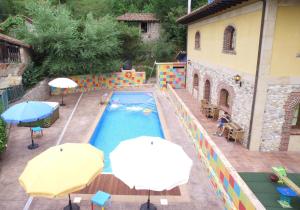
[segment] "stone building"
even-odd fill
[[[0,89],[1,89],[22,84],[22,75],[27,65],[30,61],[30,46],[26,44],[21,41],[6,35],[0,33]]]
[[[127,22],[138,27],[140,30],[141,37],[144,42],[150,41],[154,41],[158,39],[160,34],[160,26],[159,19],[156,18],[154,14],[150,13],[125,13],[125,14],[118,17],[117,18],[118,21],[122,21]]]
[[[187,47],[188,60],[187,71],[187,89],[197,100],[206,99],[213,104],[218,105],[221,109],[230,113],[233,121],[239,124],[246,131],[242,144],[250,150],[263,151],[300,151],[300,23],[300,0],[216,0],[178,19],[177,22],[188,26]]]

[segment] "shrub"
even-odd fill
[[[6,126],[5,122],[1,119],[0,120],[0,152],[1,154],[4,150],[5,151],[7,143],[7,139],[8,141],[6,130]],[[3,105],[4,104],[0,103],[0,113],[2,113],[4,108],[3,109]]]
[[[44,72],[41,67],[35,66],[34,66],[33,62],[29,63],[27,67],[22,76],[22,81],[23,85],[25,88],[26,89],[30,88],[37,84],[44,76]]]
[[[153,66],[137,66],[136,69],[138,71],[145,72],[146,74],[146,80],[147,80],[151,77],[155,77],[156,75],[156,71]]]

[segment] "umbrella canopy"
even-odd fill
[[[19,182],[28,194],[34,196],[51,197],[49,198],[64,196],[70,193],[84,188],[102,171],[103,165],[103,152],[89,144],[84,144],[66,143],[66,144],[55,146],[45,151],[28,162],[25,169],[19,178]]]
[[[53,80],[48,83],[50,85],[48,86],[59,88],[74,88],[78,86],[78,84],[72,80],[68,78],[57,78]]]
[[[21,122],[32,122],[46,118],[52,114],[54,110],[53,111],[53,107],[52,107],[47,104],[42,102],[33,101],[29,101],[27,102],[23,102],[15,105],[11,107],[3,113],[1,115],[2,119],[7,123],[13,124],[17,124]]]
[[[110,153],[110,156],[112,171],[115,176],[121,180],[131,188],[152,190],[157,191],[169,190],[179,185],[187,183],[192,165],[192,161],[183,150],[182,147],[171,142],[157,137],[142,136],[134,139],[121,142],[114,151]]]

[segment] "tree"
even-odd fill
[[[25,42],[31,45],[34,52],[33,60],[34,64],[29,69],[27,73],[25,72],[24,80],[28,86],[32,86],[35,82],[44,76],[65,76],[77,74],[94,74],[118,70],[121,62],[125,56],[134,57],[136,51],[141,43],[138,30],[117,22],[116,19],[108,15],[97,19],[90,12],[86,17],[79,19],[73,17],[70,11],[65,4],[53,5],[48,1],[35,1],[26,6],[27,11],[33,21],[33,31],[29,31],[25,24],[15,30],[19,39],[25,40]],[[32,73],[39,76],[31,75]]]
[[[95,18],[97,18],[112,14],[111,7],[112,9],[112,4],[110,0],[66,0],[66,6],[71,10],[74,17],[77,18],[85,18],[87,14],[92,13]]]

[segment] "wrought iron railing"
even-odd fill
[[[9,104],[13,103],[18,100],[22,98],[22,97],[25,93],[23,86],[24,85],[16,85],[18,86],[14,86],[3,89],[0,90],[0,104],[2,101],[3,107],[4,105],[4,110],[6,110],[8,108]]]
[[[0,63],[20,63],[21,61],[20,51],[19,46],[7,43],[8,42],[0,41]]]

